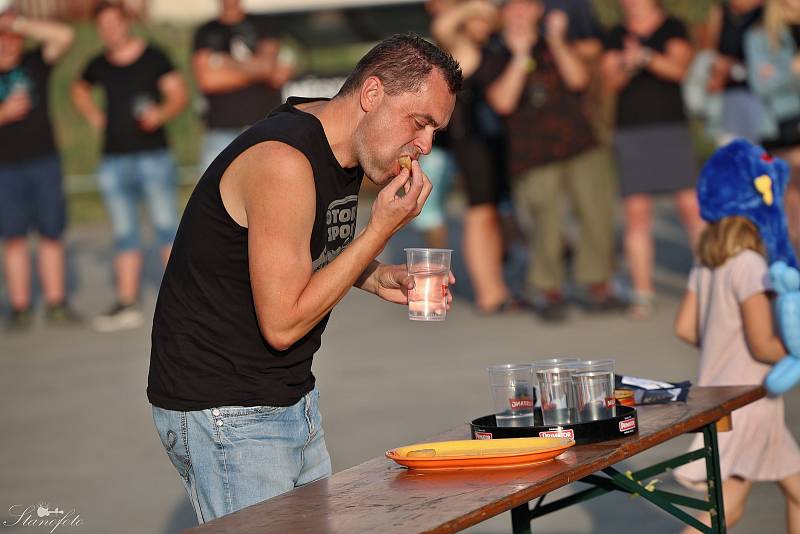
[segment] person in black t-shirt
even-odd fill
[[[70,27],[57,22],[26,19],[9,10],[0,15],[0,235],[4,242],[4,266],[12,310],[9,325],[10,329],[22,329],[31,325],[31,261],[27,240],[30,227],[35,226],[39,233],[38,252],[39,270],[50,323],[79,323],[79,316],[66,304],[64,251],[62,236],[66,221],[60,162],[54,139],[48,103],[48,87],[52,66],[69,50],[75,34]],[[25,37],[35,41],[41,46],[24,51]]]
[[[228,145],[245,128],[260,120],[281,103],[281,88],[293,73],[292,68],[284,61],[278,60],[282,55],[278,31],[272,19],[262,16],[249,15],[244,12],[238,0],[219,0],[221,12],[218,18],[201,26],[195,34],[192,64],[197,83],[204,96],[207,107],[204,114],[207,129],[201,153],[201,171],[205,170],[224,147]]]
[[[430,152],[434,134],[448,123],[462,79],[459,66],[451,57],[417,35],[395,35],[376,45],[358,64],[333,100],[293,98],[237,137],[206,170],[187,204],[159,293],[154,320],[147,392],[160,440],[184,483],[200,523],[208,521],[329,475],[332,466],[325,444],[312,361],[332,310],[353,285],[390,302],[408,305],[408,291],[415,286],[404,265],[384,265],[375,260],[392,236],[420,213],[432,186],[418,164],[419,157]],[[355,234],[359,190],[364,176],[380,188],[364,231]],[[412,160],[410,171],[400,166],[404,156]],[[453,300],[447,288],[446,308]]]
[[[653,194],[664,193],[672,194],[693,248],[703,227],[694,187],[697,173],[695,152],[683,106],[681,86],[692,58],[693,50],[683,24],[665,13],[658,0],[625,0],[621,2],[623,9],[623,23],[612,29],[607,36],[603,67],[604,80],[609,90],[618,95],[614,144],[626,219],[625,249],[633,290],[630,314],[633,318],[644,319],[652,315],[655,303],[652,275],[655,245],[652,234],[653,214]]]
[[[138,206],[140,196],[146,201],[164,264],[168,259],[177,226],[177,168],[167,145],[164,124],[181,112],[187,103],[187,91],[183,77],[175,69],[163,52],[139,38],[132,35],[127,15],[120,4],[101,3],[95,12],[96,25],[105,50],[90,61],[80,78],[72,84],[72,95],[75,106],[95,128],[104,131],[103,159],[98,174],[100,185],[111,223],[116,249],[115,268],[117,301],[108,312],[95,318],[94,325],[98,331],[108,331],[138,327],[144,318],[137,305],[142,258],[139,235]],[[91,90],[94,85],[101,87],[105,95],[106,109],[102,110],[92,99]]]

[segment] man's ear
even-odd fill
[[[370,76],[362,83],[360,94],[360,104],[363,111],[368,112],[374,110],[381,101],[384,95],[384,87],[380,79],[376,76]]]

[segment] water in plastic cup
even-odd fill
[[[581,361],[577,358],[552,358],[533,362],[534,375],[536,379],[536,396],[543,413],[543,423],[548,424],[569,424],[577,422],[576,401],[574,378],[576,366]]]
[[[495,415],[497,426],[504,427],[522,427],[534,425],[533,408],[534,403],[532,369],[529,364],[505,364],[490,367],[487,369],[490,375],[491,389],[495,410]]]
[[[408,292],[409,308],[409,319],[421,321],[445,321],[451,257],[452,249],[406,248],[408,273],[413,277],[416,286]]]
[[[589,421],[613,418],[616,402],[614,396],[615,379],[614,370],[614,360],[606,359],[604,360],[591,360],[582,362],[577,366],[575,377],[577,400],[577,405],[581,421]]]
[[[538,375],[538,392],[540,396],[543,422],[546,425],[552,425],[573,424],[578,422],[575,397],[575,384],[572,376],[566,373],[565,374]]]

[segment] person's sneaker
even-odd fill
[[[535,307],[536,311],[542,320],[553,323],[558,322],[563,322],[567,317],[567,302],[561,293],[553,292],[551,293],[542,295],[535,303]]]
[[[94,318],[93,323],[93,328],[99,332],[112,332],[121,330],[137,328],[143,324],[143,315],[135,303],[129,304],[124,304],[117,302],[109,311]]]
[[[17,332],[21,332],[29,330],[33,324],[33,315],[30,307],[23,309],[13,309],[7,323],[7,331],[12,333]]]
[[[82,316],[75,311],[66,301],[61,302],[60,304],[48,305],[45,314],[45,318],[48,324],[55,326],[76,326],[84,323]]]

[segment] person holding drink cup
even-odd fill
[[[69,49],[73,41],[74,31],[67,25],[52,21],[26,19],[8,8],[8,2],[0,0],[0,236],[3,240],[3,259],[11,310],[8,326],[10,331],[24,330],[32,325],[31,260],[27,237],[32,225],[38,232],[38,261],[42,287],[47,307],[46,316],[49,324],[77,324],[81,318],[67,304],[65,282],[65,255],[62,237],[66,224],[66,211],[62,185],[63,179],[49,111],[48,88],[53,67]],[[26,38],[38,43],[36,47],[25,50]]]
[[[171,462],[182,478],[199,522],[208,521],[329,475],[331,470],[319,408],[319,396],[311,366],[332,310],[353,285],[388,301],[405,305],[414,282],[405,265],[384,265],[375,260],[393,235],[419,214],[432,188],[417,159],[430,152],[434,134],[448,123],[463,77],[454,59],[414,33],[392,36],[378,44],[361,59],[334,99],[291,99],[236,138],[207,169],[187,204],[160,290],[153,325],[148,394],[158,435]],[[359,192],[363,176],[381,188],[372,206],[369,222],[361,233],[354,233]],[[402,168],[400,159],[410,159],[411,169]],[[453,299],[447,290],[446,308]]]
[[[162,51],[131,33],[129,18],[122,4],[103,2],[94,10],[95,22],[105,50],[89,62],[80,79],[72,83],[72,96],[74,104],[95,129],[104,131],[103,159],[98,174],[100,185],[111,223],[116,252],[114,264],[117,290],[116,301],[109,311],[95,318],[94,327],[101,332],[138,327],[144,319],[137,305],[142,258],[138,223],[138,200],[141,195],[146,201],[163,261],[166,265],[177,228],[177,167],[168,147],[164,125],[184,109],[189,99],[184,79]],[[94,85],[103,87],[107,105],[104,111],[93,101],[91,92]]]

